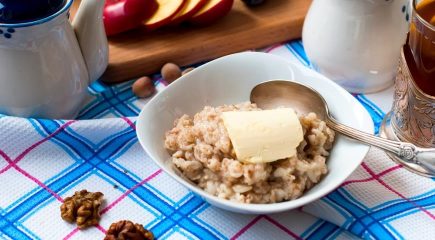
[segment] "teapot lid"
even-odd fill
[[[60,10],[66,4],[67,0],[0,0],[0,23],[9,24],[14,24],[30,22],[45,18],[50,16],[54,14]]]

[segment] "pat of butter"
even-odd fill
[[[279,108],[279,109],[259,111],[225,112],[221,115],[227,130],[237,157],[240,161],[254,163],[265,163],[287,158],[295,155],[297,151],[296,149],[303,139],[303,132],[301,124],[298,117],[293,109],[289,108]]]

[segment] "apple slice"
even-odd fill
[[[146,20],[154,14],[157,10],[158,6],[155,0],[107,0],[105,4],[103,15],[103,19],[106,33],[109,36],[124,32],[140,26],[142,22]]]
[[[171,20],[183,7],[186,2],[185,0],[157,0],[158,5],[159,5],[157,10],[154,15],[144,22],[144,26],[149,30],[154,30],[167,24],[171,22]]]
[[[207,25],[212,23],[223,17],[229,13],[232,7],[234,0],[209,0],[198,12],[189,19],[189,22],[196,25]]]
[[[185,3],[183,8],[172,18],[170,25],[177,25],[184,21],[188,19],[198,12],[209,0],[186,0],[186,3]]]

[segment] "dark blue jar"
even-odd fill
[[[30,22],[39,20],[48,17],[52,15],[58,11],[65,5],[67,0],[0,0],[0,23],[11,24]]]

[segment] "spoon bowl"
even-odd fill
[[[348,137],[368,145],[378,147],[395,155],[406,162],[417,164],[424,168],[427,172],[426,176],[431,177],[435,177],[435,149],[431,148],[421,148],[409,143],[390,140],[372,135],[355,129],[337,122],[330,114],[328,106],[325,100],[318,92],[311,88],[300,83],[284,80],[273,80],[261,83],[251,89],[250,98],[251,102],[257,104],[257,106],[263,109],[273,109],[279,107],[290,107],[300,114],[304,115],[312,112],[316,113],[319,118],[325,121],[330,128]]]
[[[316,113],[319,118],[323,120],[326,120],[329,110],[325,100],[317,91],[309,87],[299,83],[283,80],[272,80],[260,84],[254,87],[250,95],[250,101],[257,104],[257,106],[263,109],[274,109],[280,107],[290,107],[300,114],[306,115],[311,112]]]

